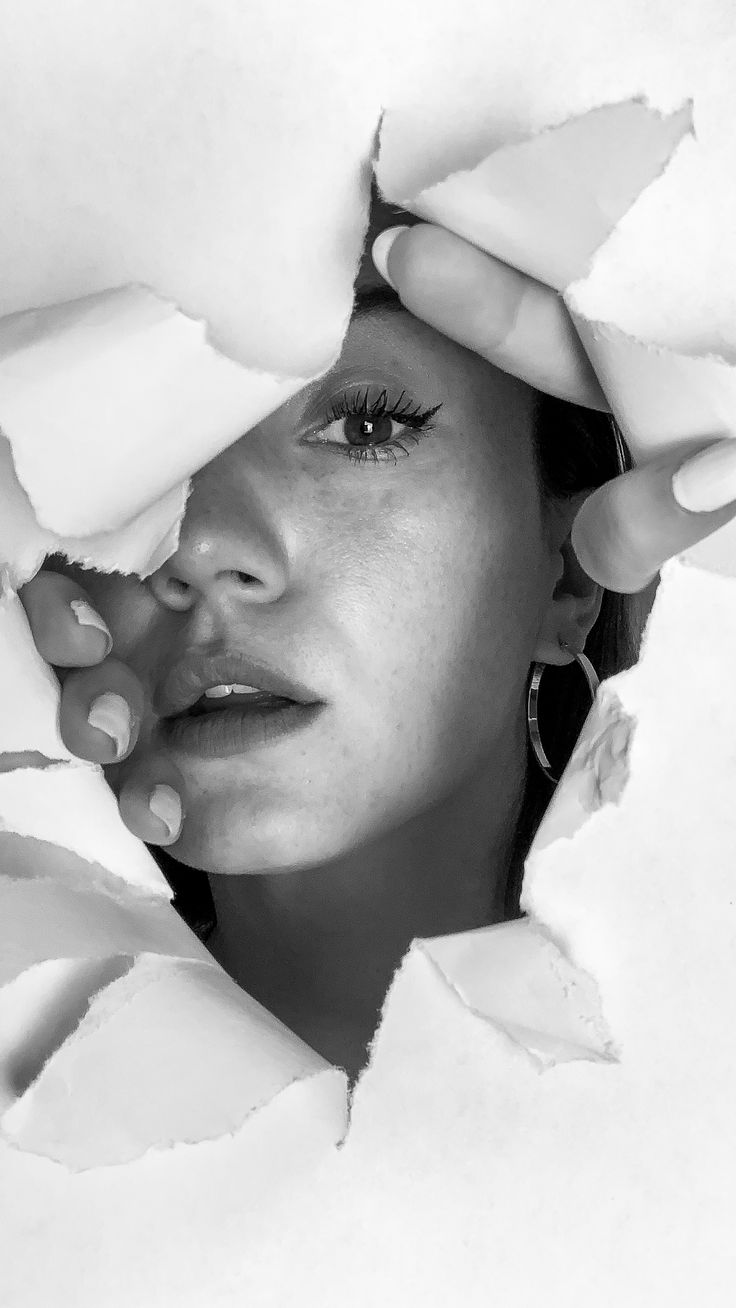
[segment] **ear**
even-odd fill
[[[589,634],[599,615],[604,589],[585,573],[574,552],[570,537],[573,522],[581,505],[587,497],[587,492],[552,509],[550,530],[553,546],[552,593],[541,623],[534,655],[536,661],[562,666],[571,663],[577,653],[582,653]],[[562,649],[563,642],[568,648]]]

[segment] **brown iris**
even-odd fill
[[[392,431],[392,419],[387,415],[369,417],[356,413],[350,413],[345,416],[345,434],[350,444],[357,445],[364,445],[381,444],[391,439]]]

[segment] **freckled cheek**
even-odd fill
[[[530,582],[534,552],[522,549],[513,532],[500,528],[459,529],[462,519],[453,515],[444,521],[435,513],[433,519],[424,519],[424,533],[418,532],[414,541],[395,542],[391,565],[385,567],[373,596],[365,596],[364,625],[370,680],[375,680],[384,713],[403,730],[408,744],[442,740],[464,731],[474,738],[487,737],[500,729],[515,705],[524,678],[535,611],[534,586]],[[427,532],[427,521],[433,521],[432,534]]]

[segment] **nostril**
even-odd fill
[[[181,611],[188,609],[192,603],[192,586],[176,577],[170,576],[166,580],[159,597],[173,609]]]
[[[239,584],[249,585],[256,582],[258,580],[254,575],[239,571],[233,571],[231,575]]]

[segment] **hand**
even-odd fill
[[[444,334],[537,389],[587,407],[604,410],[609,408],[560,295],[555,291],[485,253],[441,227],[425,223],[381,232],[373,246],[375,266],[396,290],[408,310]],[[634,593],[650,583],[666,560],[700,541],[736,516],[736,440],[694,440],[689,451],[662,456],[607,483],[589,496],[576,517],[571,540],[585,572],[607,589]]]
[[[53,667],[61,684],[59,733],[71,754],[102,765],[118,763],[131,753],[136,743],[144,706],[144,690],[131,668],[109,655],[113,640],[82,587],[65,575],[43,569],[19,591],[39,654]],[[183,780],[174,765],[166,758],[157,758],[150,766],[144,763],[136,769],[135,778],[124,781],[117,795],[121,816],[129,831],[150,844],[169,845],[177,839],[181,827]]]

